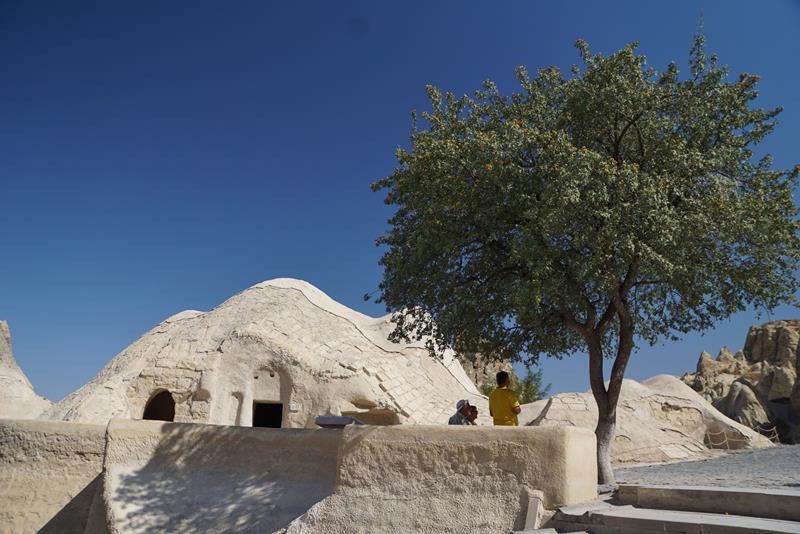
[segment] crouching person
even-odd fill
[[[476,420],[478,416],[478,411],[477,407],[473,405],[473,406],[470,407],[470,412],[468,416],[467,415],[468,420],[471,425],[477,425]]]
[[[456,407],[456,413],[448,419],[448,425],[469,425],[471,424],[468,418],[470,412],[471,406],[467,400],[462,399],[457,402]]]

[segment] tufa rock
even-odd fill
[[[478,390],[482,392],[485,387],[496,388],[496,374],[501,371],[505,371],[510,373],[514,372],[512,365],[508,362],[488,359],[481,354],[477,353],[471,353],[469,354],[458,354],[457,356],[470,380],[475,384]]]
[[[374,319],[341,305],[310,284],[295,279],[278,279],[260,283],[230,298],[210,312],[186,311],[166,319],[113,358],[94,379],[43,414],[43,418],[102,424],[113,418],[139,419],[143,418],[243,426],[315,427],[315,418],[321,415],[352,416],[368,424],[446,424],[459,399],[467,399],[480,410],[479,424],[489,424],[487,401],[469,379],[451,350],[440,359],[430,357],[423,341],[400,345],[386,340],[393,327],[389,316]]]
[[[612,462],[617,465],[680,461],[705,458],[714,453],[710,449],[735,449],[768,447],[772,445],[768,439],[723,415],[698,394],[675,377],[667,375],[658,375],[640,383],[628,379],[624,380],[617,408],[617,431],[611,451]],[[534,426],[576,426],[594,430],[597,420],[597,409],[592,392],[568,393],[556,395],[549,400],[523,405],[519,423]]]
[[[25,419],[35,418],[52,405],[50,401],[36,394],[31,384],[18,365],[13,355],[10,332],[6,321],[0,321],[0,418]]]
[[[695,373],[686,374],[680,379],[706,398],[725,415],[745,425],[770,435],[777,435],[781,441],[788,443],[800,443],[800,385],[797,380],[798,370],[798,348],[800,344],[800,320],[784,320],[770,322],[749,328],[742,352],[732,355],[727,348],[723,348],[715,360],[705,351],[700,356]]]

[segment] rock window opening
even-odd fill
[[[253,427],[281,428],[282,424],[283,403],[269,403],[255,402],[253,408]]]
[[[174,421],[175,411],[175,402],[170,392],[165,390],[154,396],[147,404],[144,411],[143,419],[149,420]]]

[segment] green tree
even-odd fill
[[[428,348],[436,353],[449,343],[459,352],[477,351],[491,357],[534,364],[542,354],[556,358],[588,352],[590,385],[600,413],[596,429],[599,481],[613,482],[609,451],[615,432],[617,403],[625,370],[636,341],[651,343],[708,327],[750,305],[770,309],[792,298],[798,286],[795,274],[800,256],[797,213],[792,196],[798,170],[774,170],[769,156],[755,160],[752,149],[772,131],[780,109],[766,110],[754,107],[758,77],[746,73],[729,82],[727,69],[705,54],[702,35],[697,35],[690,53],[688,76],[681,78],[674,62],[661,73],[648,66],[634,43],[608,56],[592,53],[585,41],[576,42],[583,64],[566,77],[555,67],[544,68],[533,78],[521,66],[516,73],[522,90],[504,97],[490,80],[470,98],[427,87],[432,109],[422,115],[426,128],[413,127],[410,150],[397,149],[398,165],[391,175],[373,184],[374,190],[387,190],[386,203],[396,207],[388,232],[376,242],[387,247],[379,263],[385,268],[378,298],[394,313],[392,339],[420,339],[429,335]],[[607,387],[604,382],[606,358],[612,362]]]
[[[521,404],[531,403],[546,397],[550,390],[551,384],[543,385],[543,373],[541,369],[537,369],[534,373],[530,366],[526,366],[526,374],[515,391]]]

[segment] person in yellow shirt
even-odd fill
[[[496,374],[497,388],[490,393],[489,400],[489,408],[490,414],[493,418],[494,425],[507,426],[518,426],[518,420],[517,416],[521,411],[520,404],[514,392],[508,389],[510,378],[508,372],[502,371]]]

